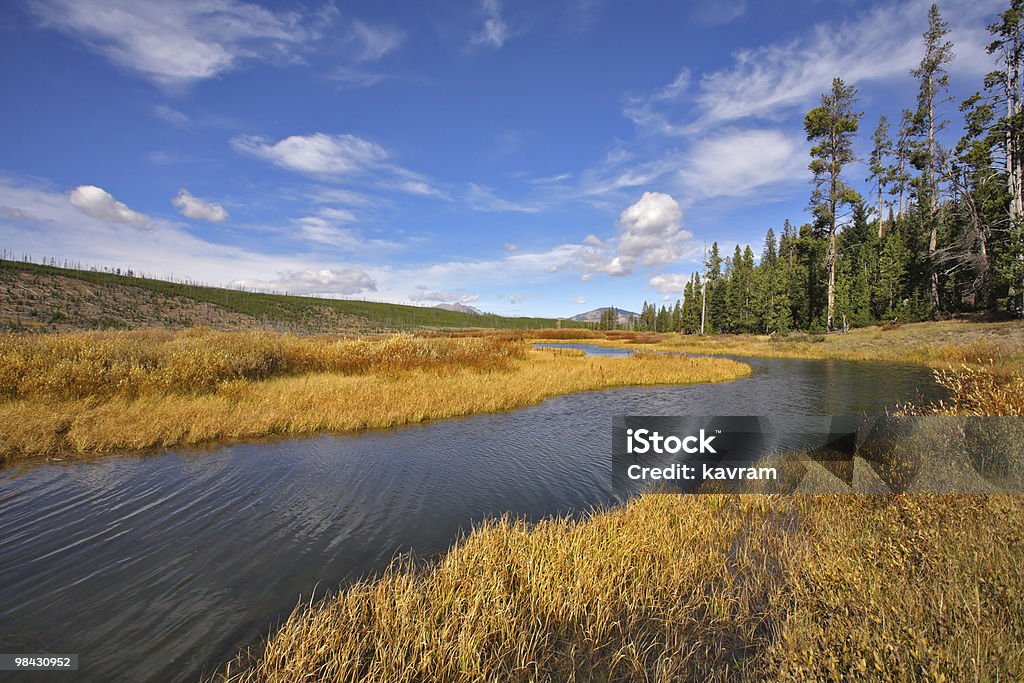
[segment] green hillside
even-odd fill
[[[0,259],[0,306],[4,310],[0,324],[9,329],[125,328],[154,325],[185,327],[194,324],[211,324],[222,327],[276,327],[305,332],[496,328],[507,329],[555,328],[557,321],[551,318],[513,317],[461,313],[431,307],[250,292],[99,271],[66,268]],[[585,323],[562,320],[562,327],[587,327]],[[87,314],[84,304],[68,307],[68,301],[88,302]],[[89,284],[83,291],[75,282]],[[145,315],[138,314],[143,307],[148,311]]]

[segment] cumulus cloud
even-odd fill
[[[578,305],[582,305],[586,304],[586,298],[582,296],[581,296],[577,298],[572,302]]]
[[[684,291],[687,283],[690,281],[690,276],[683,274],[659,274],[650,279],[649,284],[660,292],[675,293],[680,293]]]
[[[309,135],[293,135],[273,143],[262,136],[244,135],[236,137],[232,140],[233,147],[240,152],[267,160],[282,168],[312,175],[350,175],[360,173],[385,160],[388,156],[386,151],[379,145],[350,134],[332,135],[320,133]]]
[[[618,222],[619,234],[618,249],[627,268],[627,261],[640,260],[646,265],[658,265],[673,262],[683,254],[686,242],[692,238],[692,234],[682,229],[682,212],[677,201],[670,195],[658,192],[645,192],[640,199],[621,213]]]
[[[509,35],[509,27],[502,17],[500,0],[482,0],[481,6],[484,17],[484,26],[471,37],[470,45],[483,45],[501,49]]]
[[[135,0],[34,0],[29,5],[45,25],[81,40],[86,46],[117,64],[132,70],[161,85],[181,85],[217,76],[248,60],[295,62],[307,45],[319,39],[330,13],[303,15],[297,12],[275,11],[253,3],[236,0],[161,2],[142,2]]]
[[[104,221],[121,223],[137,227],[147,227],[151,220],[145,215],[135,211],[118,201],[107,191],[99,187],[91,185],[81,185],[71,191],[69,197],[70,203],[83,213],[91,217]]]
[[[179,209],[180,214],[186,217],[216,223],[225,221],[229,216],[228,212],[220,205],[215,203],[209,203],[196,197],[183,188],[172,200],[172,204]]]

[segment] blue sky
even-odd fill
[[[766,228],[807,220],[808,172],[802,118],[837,74],[858,87],[865,116],[857,150],[865,157],[879,113],[895,121],[917,96],[909,70],[919,62],[928,2],[800,2],[762,1],[628,2],[621,0],[275,3],[216,0],[149,2],[141,0],[15,0],[0,7],[0,249],[224,285],[428,305],[457,301],[507,315],[569,315],[605,304],[638,310],[642,301],[673,300],[700,262],[704,243],[761,245]],[[943,106],[955,120],[956,102],[977,89],[991,65],[984,28],[1007,2],[942,2],[958,58],[950,69],[953,101]],[[868,175],[860,164],[847,174],[856,186]],[[961,130],[955,121],[946,132],[951,143]]]

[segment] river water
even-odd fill
[[[919,395],[938,395],[928,369],[877,363],[749,358],[754,376],[722,384],[617,389],[568,395],[514,411],[349,435],[327,435],[102,459],[86,463],[45,465],[0,473],[0,653],[79,653],[78,673],[7,674],[3,680],[194,681],[266,635],[299,602],[386,567],[397,553],[412,551],[419,557],[434,557],[484,518],[507,513],[533,520],[556,514],[576,514],[618,501],[611,490],[611,422],[614,415],[802,415],[873,414]],[[624,353],[575,344],[565,345],[596,353]]]

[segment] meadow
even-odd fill
[[[242,653],[210,679],[224,683],[283,682],[323,680],[452,681],[487,680],[534,681],[1018,680],[1024,675],[1024,498],[1013,495],[653,495],[643,496],[620,508],[597,512],[579,522],[560,517],[533,525],[505,518],[484,523],[442,558],[428,565],[399,560],[380,578],[363,580],[318,603],[303,604],[262,644]],[[939,377],[954,394],[947,403],[917,406],[910,413],[1022,414],[1003,403],[1005,396],[976,386],[991,371],[967,369]],[[1014,406],[1024,395],[1018,385]]]
[[[165,331],[107,332],[0,336],[0,464],[44,457],[67,457],[263,437],[380,428],[482,412],[506,410],[569,392],[633,385],[727,381],[749,374],[749,367],[737,361],[645,354],[630,358],[590,358],[560,350],[535,350],[525,341],[500,336],[433,338],[394,335],[372,338],[304,337],[264,332],[220,332],[198,329],[178,333]]]

